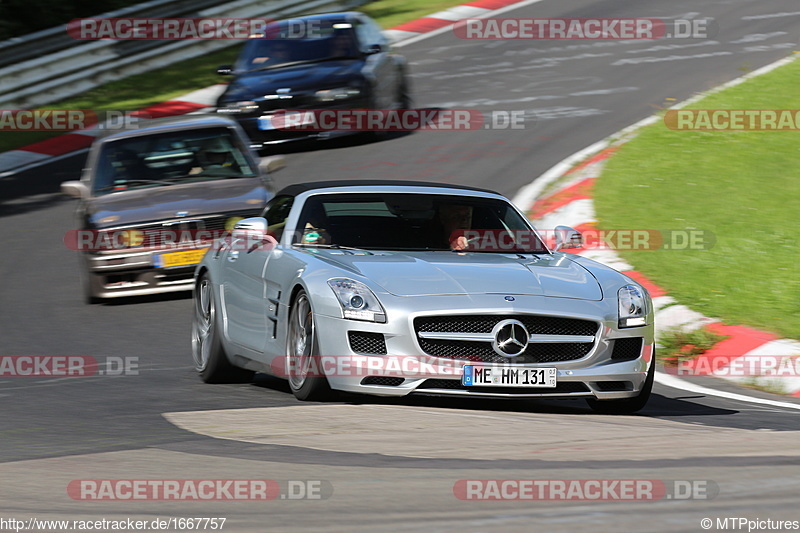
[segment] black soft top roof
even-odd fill
[[[433,188],[466,190],[485,193],[498,194],[496,191],[464,185],[435,182],[412,181],[402,180],[393,180],[357,179],[355,180],[339,180],[308,182],[304,183],[289,185],[280,190],[276,195],[287,195],[294,196],[311,190],[329,188],[359,186],[365,187],[370,186],[394,186],[417,187],[428,187]]]

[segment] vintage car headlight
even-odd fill
[[[358,88],[350,87],[341,87],[337,88],[317,91],[315,95],[318,100],[324,102],[328,102],[353,98],[358,96],[362,93]]]
[[[259,110],[258,104],[254,101],[239,101],[237,102],[232,102],[224,104],[217,109],[217,113],[230,114],[235,114],[252,113]]]
[[[385,312],[377,298],[374,294],[367,286],[360,282],[346,278],[334,278],[327,281],[329,285],[336,295],[339,302],[342,308],[344,318],[369,321],[383,323],[387,322]]]
[[[646,325],[646,320],[647,308],[645,295],[640,287],[633,285],[626,285],[619,289],[618,294],[619,320],[618,324],[620,328],[643,326]]]

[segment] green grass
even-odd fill
[[[387,29],[434,13],[451,7],[464,4],[467,0],[377,0],[356,9],[375,19],[382,27]]]
[[[223,77],[216,74],[216,69],[219,65],[232,63],[242,45],[236,45],[228,48],[182,62],[178,65],[174,65],[106,84],[71,98],[41,107],[56,109],[84,109],[98,111],[111,110],[132,111],[169,100],[197,89],[225,81]],[[63,132],[3,132],[0,136],[0,152],[6,151],[59,135]]]
[[[622,251],[622,256],[685,305],[709,316],[770,331],[793,338],[800,338],[800,160],[800,132],[710,132],[670,131],[660,122],[645,129],[611,158],[596,189],[596,207],[601,228],[696,229],[712,232],[717,242],[708,250]],[[787,66],[706,98],[692,108],[768,109],[800,109],[800,60]]]
[[[677,330],[668,331],[663,333],[660,337],[658,342],[660,346],[656,353],[657,360],[663,364],[669,366],[676,366],[683,360],[690,360],[712,348],[715,344],[727,338],[728,337],[716,334],[704,328],[701,328],[696,330],[688,332]]]
[[[186,93],[229,80],[215,73],[219,65],[233,63],[241,48],[241,44],[149,72],[106,84],[66,100],[47,105],[42,107],[57,109],[90,109],[96,111],[111,110],[132,111],[175,98]],[[384,28],[389,28],[456,5],[460,5],[465,0],[441,0],[432,2],[424,0],[377,0],[358,9],[375,19]],[[0,132],[0,153],[62,134],[49,132]]]

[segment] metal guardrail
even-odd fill
[[[13,38],[0,42],[0,68],[16,64],[45,55],[52,54],[65,49],[78,46],[86,43],[72,38],[67,34],[66,25],[56,27],[43,30],[23,36]],[[161,18],[185,16],[190,13],[196,13],[200,10],[227,3],[231,0],[153,0],[146,2],[97,15],[92,18]]]
[[[0,108],[31,108],[46,105],[81,93],[103,84],[145,72],[237,44],[242,41],[226,40],[143,41],[77,41],[68,36],[65,25],[0,43]],[[215,0],[155,0],[146,3],[103,14],[102,18],[126,17],[167,18],[264,18],[277,19],[314,13],[349,10],[364,4],[369,0],[239,0],[222,4]],[[212,70],[217,65],[208,65]]]

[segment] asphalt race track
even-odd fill
[[[702,531],[701,518],[800,519],[800,412],[790,407],[767,406],[690,393],[658,385],[647,408],[634,417],[594,416],[582,401],[548,402],[472,401],[418,397],[395,401],[351,396],[330,404],[299,403],[281,381],[260,375],[253,384],[205,386],[193,372],[189,343],[191,299],[186,295],[132,299],[92,306],[82,303],[76,254],[63,245],[64,232],[74,227],[73,202],[58,193],[58,183],[78,176],[83,161],[75,156],[0,181],[0,276],[0,355],[88,355],[104,361],[133,360],[136,372],[80,378],[0,377],[0,518],[101,519],[191,517],[227,517],[223,531],[439,532],[596,531]],[[476,109],[484,113],[524,110],[526,129],[402,133],[375,142],[352,138],[292,147],[287,154],[288,167],[275,176],[280,185],[312,180],[366,178],[427,180],[485,186],[510,196],[564,158],[664,107],[800,50],[800,7],[795,0],[544,0],[500,15],[504,17],[552,18],[713,17],[719,32],[710,39],[643,41],[465,41],[447,32],[401,47],[409,61],[416,107]],[[320,481],[323,499],[230,502],[76,501],[67,493],[69,482],[79,479],[271,479],[287,487],[289,481]],[[459,479],[631,479],[687,482],[702,489],[689,499],[676,492],[655,501],[467,501],[457,498]],[[702,385],[786,402],[800,408],[800,402],[740,389],[709,378],[693,380]]]

